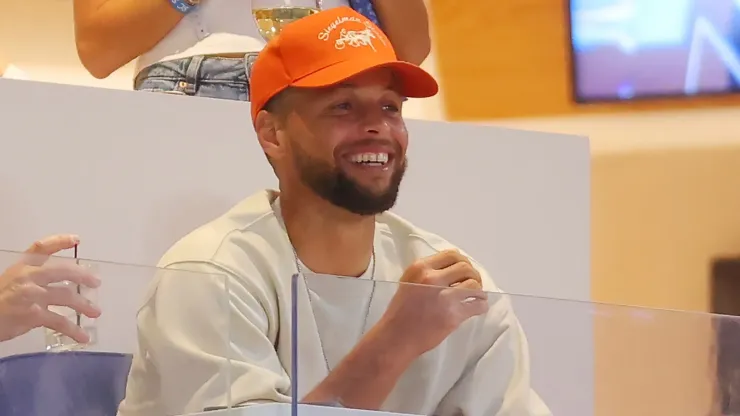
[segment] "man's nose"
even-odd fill
[[[390,133],[391,127],[387,116],[383,110],[376,110],[374,111],[366,111],[363,118],[363,126],[364,132],[374,135],[387,135]]]

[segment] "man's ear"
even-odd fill
[[[258,141],[264,152],[270,159],[277,160],[281,158],[284,152],[284,146],[281,131],[284,126],[283,120],[280,119],[278,115],[269,112],[265,110],[261,110],[257,115],[255,122],[255,128],[257,135]]]

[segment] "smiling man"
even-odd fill
[[[398,61],[390,42],[377,27],[349,8],[336,8],[296,21],[266,46],[253,67],[252,119],[260,144],[279,180],[279,190],[258,191],[224,215],[190,234],[169,250],[160,266],[225,275],[229,290],[228,315],[230,340],[225,341],[222,280],[204,278],[198,283],[162,278],[139,314],[140,347],[135,357],[121,416],[179,414],[227,404],[226,385],[230,385],[231,404],[245,405],[289,401],[296,380],[302,402],[413,414],[484,416],[550,414],[530,386],[528,349],[522,329],[505,298],[491,299],[484,293],[499,291],[483,268],[449,243],[386,211],[395,204],[406,166],[408,135],[401,111],[405,97],[428,97],[437,93],[437,82],[418,66]],[[298,326],[303,328],[300,341],[291,339],[291,276],[297,273],[308,279],[300,281]],[[319,290],[306,281],[356,283],[370,292]],[[415,283],[393,293],[375,292],[374,280]],[[291,374],[291,343],[299,344],[300,374]],[[329,339],[309,330],[327,328],[341,335]],[[231,359],[227,372],[223,361]],[[425,297],[416,293],[427,288]]]

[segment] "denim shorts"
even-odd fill
[[[153,92],[244,101],[249,101],[249,76],[253,64],[257,57],[257,53],[247,53],[244,58],[219,57],[215,56],[196,56],[180,59],[156,63],[142,70],[137,76],[134,83],[134,89],[140,91]]]

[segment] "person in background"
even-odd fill
[[[245,101],[249,100],[249,72],[255,58],[265,43],[258,30],[252,15],[252,2],[248,0],[74,0],[75,39],[79,58],[87,70],[101,80],[136,58],[134,89],[139,90]],[[428,56],[431,46],[427,8],[423,0],[352,0],[357,7],[376,15],[383,29],[393,44],[401,60],[419,64]],[[349,4],[347,0],[315,0],[325,9]],[[371,1],[373,7],[368,10]]]
[[[91,318],[97,318],[101,312],[96,306],[91,304],[82,296],[66,288],[49,286],[55,283],[66,281],[93,288],[99,286],[100,282],[96,277],[81,268],[64,265],[44,266],[48,257],[62,250],[73,248],[79,243],[79,237],[72,235],[54,235],[38,241],[28,248],[18,262],[0,274],[0,342],[7,341],[22,335],[37,327],[45,327],[59,332],[82,344],[90,341],[86,332],[65,317],[48,310],[49,305],[68,307]]]
[[[221,217],[197,229],[171,247],[160,261],[161,267],[207,273],[200,280],[163,278],[156,282],[138,316],[139,342],[118,416],[150,416],[198,412],[208,407],[291,401],[291,388],[297,388],[303,403],[336,405],[349,408],[442,416],[538,416],[551,414],[530,386],[529,353],[524,333],[506,297],[487,294],[500,292],[483,267],[445,240],[387,211],[394,206],[405,170],[408,135],[402,113],[404,97],[421,98],[435,95],[439,88],[433,77],[414,64],[398,61],[390,41],[377,27],[350,8],[336,8],[303,18],[286,27],[260,54],[254,66],[251,114],[258,140],[279,181],[279,190],[262,190],[250,196]],[[302,367],[296,375],[291,369],[292,325],[303,328],[299,344]],[[292,275],[314,278],[299,280],[296,304],[306,306],[291,325]],[[325,287],[333,282],[353,282],[370,290],[352,296],[342,287]],[[374,290],[374,281],[412,283],[394,291]],[[317,330],[323,327],[342,335],[324,341]],[[321,280],[321,287],[311,287],[308,280]],[[225,284],[229,289],[229,302],[223,300]],[[337,307],[349,299],[352,307]],[[224,320],[231,338],[224,335]],[[228,357],[228,371],[221,372]]]

